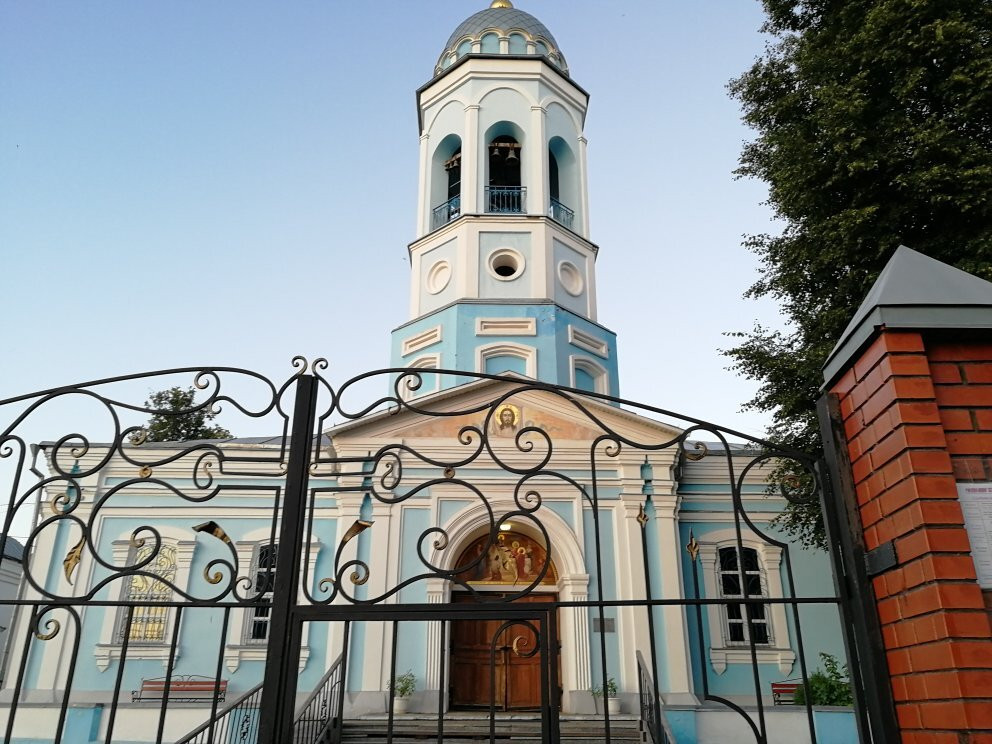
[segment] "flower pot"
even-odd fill
[[[607,705],[608,711],[611,715],[620,713],[620,699],[615,697],[611,697],[607,699]]]
[[[395,697],[393,703],[393,710],[394,714],[404,714],[409,711],[410,699],[409,697]]]

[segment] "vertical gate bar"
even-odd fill
[[[551,712],[551,742],[560,742],[560,714],[561,706],[560,683],[558,671],[560,656],[560,641],[558,637],[558,620],[559,612],[558,605],[556,602],[553,609],[549,611],[550,619],[548,624],[549,630],[549,646],[551,650],[551,655],[549,671],[550,678]]]
[[[790,596],[792,600],[791,605],[796,636],[796,644],[802,681],[805,690],[809,682],[808,670],[806,662],[805,649],[801,626],[799,605],[795,602],[796,596],[794,576],[791,563],[790,553],[788,549],[784,550],[786,574],[788,579]],[[817,744],[815,724],[811,696],[805,695],[805,706],[808,726],[812,744]]]
[[[542,732],[541,739],[544,744],[557,744],[551,737],[551,712],[552,698],[550,688],[549,664],[551,660],[551,655],[548,630],[549,626],[548,619],[550,613],[545,612],[537,619],[539,631],[539,652],[542,663],[539,665],[540,671],[542,696],[541,703],[541,726]]]
[[[641,527],[641,538],[646,598],[649,603],[646,607],[649,635],[649,644],[652,669],[651,669],[653,688],[652,692],[653,696],[652,708],[654,712],[652,724],[654,728],[654,736],[656,740],[660,738],[661,727],[660,718],[660,692],[658,682],[658,672],[654,617],[653,597],[647,541],[646,527],[648,520],[642,508],[642,514],[646,518],[639,520]]]
[[[292,740],[292,729],[300,651],[302,624],[293,614],[297,597],[303,538],[303,528],[317,394],[317,379],[310,375],[300,375],[296,385],[285,494],[281,508],[281,522],[277,552],[265,672],[259,714],[259,741],[268,744],[289,744]]]
[[[170,688],[174,670],[179,631],[182,619],[183,606],[177,606],[176,609],[172,633],[172,638],[169,655],[162,701],[160,711],[157,737],[155,743],[160,744],[163,742],[165,719],[168,707]]]
[[[119,698],[123,677],[130,638],[130,631],[132,625],[134,606],[125,606],[126,616],[124,626],[124,632],[115,680],[114,692],[107,724],[106,744],[112,744],[114,727],[119,704]],[[104,611],[110,612],[110,608]]]
[[[217,663],[215,670],[215,684],[219,685],[223,669],[224,656],[225,646],[230,615],[230,607],[226,607],[223,612],[223,618],[220,635],[220,640]],[[211,705],[210,722],[206,744],[213,744],[214,742],[216,719],[218,704],[218,695],[215,693],[212,697]]]
[[[351,620],[345,620],[343,631],[340,673],[340,683],[338,692],[337,715],[337,724],[333,727],[331,739],[331,744],[340,744],[342,736],[344,705],[347,685],[348,665],[350,646],[350,630]]]
[[[389,678],[390,680],[389,685],[387,731],[387,737],[386,744],[391,744],[393,738],[394,718],[394,705],[396,690],[395,691],[396,668],[397,639],[398,631],[398,621],[392,620],[391,654]]]
[[[830,555],[834,566],[835,586],[843,613],[844,639],[849,661],[849,672],[854,691],[855,711],[861,742],[877,744],[894,744],[900,740],[882,634],[874,599],[874,591],[865,571],[863,537],[859,515],[855,510],[856,500],[851,465],[844,442],[838,399],[835,394],[823,394],[817,404],[819,423],[827,468],[820,468],[822,477],[821,503]]]
[[[440,620],[440,629],[439,668],[438,699],[438,736],[437,740],[438,744],[443,744],[444,724],[444,712],[446,697],[445,693],[446,689],[445,684],[447,678],[446,669],[447,625],[446,621]]]

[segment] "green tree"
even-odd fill
[[[168,389],[152,393],[145,403],[145,407],[157,411],[151,417],[145,427],[148,433],[148,441],[189,441],[207,439],[224,439],[232,436],[228,429],[215,425],[208,425],[215,417],[215,413],[195,402],[195,389],[176,386]]]
[[[763,0],[767,18],[763,30],[772,36],[761,59],[728,86],[757,137],[743,148],[737,176],[763,179],[769,186],[769,203],[784,226],[780,234],[746,235],[744,244],[759,256],[763,272],[745,296],[776,298],[788,323],[785,331],[755,325],[750,331],[731,333],[739,345],[726,351],[735,370],[761,383],[758,393],[744,407],[773,414],[769,435],[777,441],[811,452],[820,447],[815,411],[823,362],[889,257],[900,243],[987,279],[992,279],[992,64],[992,3],[972,0]],[[818,504],[790,508],[781,523],[806,544],[823,545]]]

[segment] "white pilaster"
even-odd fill
[[[484,143],[480,143],[479,120],[480,105],[472,104],[465,107],[465,138],[462,144],[462,163],[461,184],[462,214],[476,214],[479,210],[479,205],[483,203],[484,192],[480,177],[482,163],[487,151]]]
[[[588,141],[585,136],[580,135],[578,139],[579,149],[580,189],[581,208],[580,212],[581,218],[581,234],[585,237],[590,236],[589,213],[588,174],[587,151]]]
[[[660,557],[661,584],[664,597],[685,597],[681,568],[681,543],[678,525],[678,512],[680,500],[672,488],[672,492],[655,495],[652,500],[655,506],[655,526]],[[676,605],[663,607],[661,613],[664,623],[664,634],[669,680],[669,695],[692,695],[692,678],[687,621],[684,608]]]
[[[547,215],[549,207],[548,150],[546,139],[546,110],[540,106],[531,106],[531,115],[530,130],[527,142],[527,148],[530,152],[525,154],[528,165],[528,172],[524,182],[527,187],[527,213],[531,215]]]
[[[429,133],[425,132],[420,135],[420,152],[419,159],[420,163],[418,197],[418,216],[417,235],[425,235],[430,231],[431,221],[429,198],[430,198],[429,189],[430,160],[429,145],[430,137]],[[412,295],[417,294],[413,291]]]

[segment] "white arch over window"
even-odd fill
[[[477,348],[476,357],[476,372],[486,373],[487,361],[500,357],[511,357],[523,360],[526,375],[533,378],[537,378],[537,350],[532,347],[510,342],[503,342],[484,345]]]
[[[602,365],[587,357],[572,355],[570,367],[570,385],[575,388],[586,389],[580,384],[583,374],[592,378],[593,393],[609,394],[609,381],[608,372]]]
[[[772,604],[767,609],[772,640],[772,645],[756,647],[758,663],[776,663],[783,675],[790,674],[797,656],[791,646],[785,604]],[[735,528],[727,528],[706,533],[698,538],[705,593],[706,598],[717,598],[721,596],[719,581],[720,577],[719,553],[722,548],[737,548],[737,534]],[[751,664],[751,653],[749,645],[732,645],[726,641],[726,622],[723,610],[707,612],[710,643],[710,663],[715,672],[722,675],[728,664]],[[742,532],[741,545],[746,549],[753,549],[757,554],[767,596],[773,598],[783,598],[781,574],[782,549],[765,541],[752,532]]]
[[[437,375],[429,374],[425,374],[421,376],[421,384],[419,388],[415,389],[411,389],[405,385],[401,386],[400,394],[404,400],[409,400],[437,390],[438,384]],[[439,368],[441,365],[441,357],[440,353],[434,353],[420,356],[411,362],[408,366],[409,369],[428,369]]]

